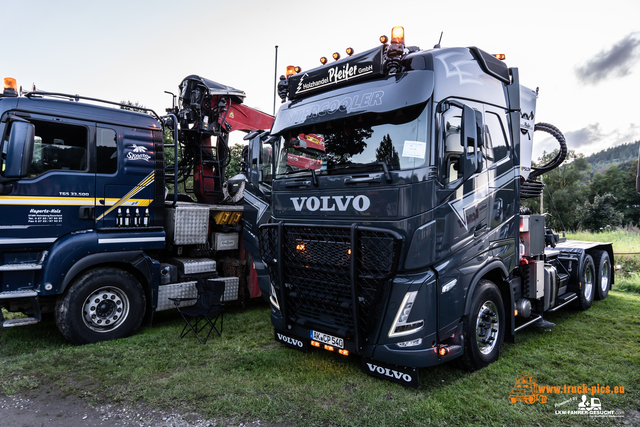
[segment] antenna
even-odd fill
[[[435,46],[434,44],[434,49],[437,49],[441,48],[441,43],[440,45],[443,36],[443,32],[442,30],[440,37],[440,38],[437,44]]]
[[[277,70],[278,50],[278,45],[275,45],[275,61],[274,82],[274,91],[273,110],[273,114],[271,115],[275,116],[276,103],[277,87],[277,81],[278,83],[277,76]]]

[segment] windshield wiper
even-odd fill
[[[305,168],[307,169],[299,169],[297,170],[284,172],[284,175],[287,175],[297,173],[310,171],[311,172],[312,180],[312,184],[317,187],[319,185],[318,180],[315,169],[309,168]]]
[[[353,170],[364,169],[373,166],[378,166],[382,167],[384,173],[385,179],[388,183],[392,183],[392,179],[387,164],[383,160],[379,162],[375,162],[364,164],[353,164],[337,165],[332,168],[332,170],[345,169],[355,169]]]

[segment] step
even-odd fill
[[[0,292],[0,299],[6,299],[27,298],[31,298],[36,297],[38,296],[38,292],[34,290],[25,290],[23,291],[14,291]]]
[[[203,258],[174,258],[173,260],[180,266],[182,267],[184,274],[195,274],[212,272],[216,272],[216,261],[211,259]]]
[[[556,300],[556,306],[553,308],[548,311],[550,312],[554,312],[578,298],[578,295],[573,292],[569,292],[559,296]]]
[[[41,270],[42,268],[42,264],[32,263],[18,263],[16,264],[10,264],[0,265],[0,271],[20,271]]]
[[[2,326],[5,327],[13,327],[24,326],[38,323],[39,321],[40,320],[34,317],[30,317],[28,318],[7,319],[2,322]]]

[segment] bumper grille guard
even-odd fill
[[[381,313],[381,298],[397,269],[402,237],[393,231],[360,226],[311,226],[277,223],[260,226],[260,248],[277,293],[282,315],[287,323],[291,322],[310,328],[316,327],[353,340],[360,351],[362,337],[370,338],[373,326]]]

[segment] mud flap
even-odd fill
[[[403,385],[418,388],[419,384],[419,373],[417,368],[402,367],[362,357],[361,362],[363,372],[375,377],[388,380]]]

